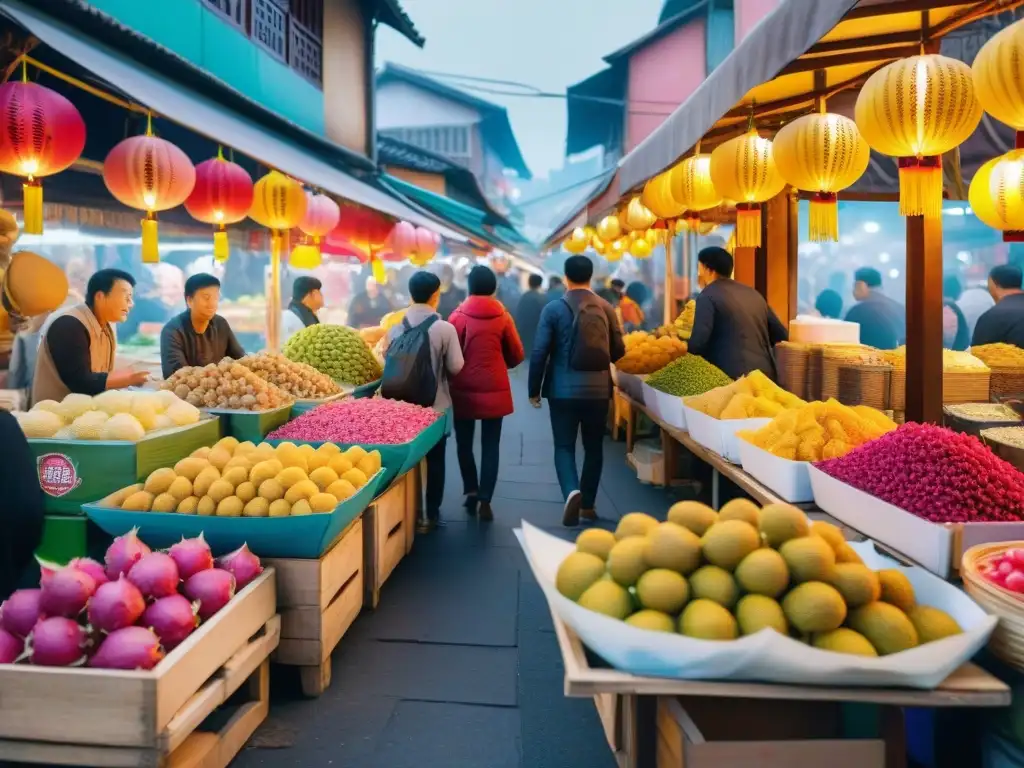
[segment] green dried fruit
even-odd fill
[[[733,380],[717,367],[698,356],[689,354],[678,358],[648,377],[647,384],[653,388],[673,396],[684,397],[699,395],[713,389],[731,384]]]

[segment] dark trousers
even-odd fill
[[[554,442],[555,466],[563,498],[567,498],[572,491],[580,490],[582,498],[582,509],[594,510],[603,464],[603,440],[607,418],[608,404],[607,400],[569,399],[555,399],[548,402]],[[576,450],[577,441],[581,434],[584,453],[582,475],[577,475]]]
[[[427,471],[426,484],[426,515],[429,520],[438,520],[444,493],[447,436],[445,436],[427,453],[426,458]]]
[[[454,419],[454,427],[459,464],[463,482],[464,495],[476,495],[479,501],[488,503],[492,500],[499,470],[500,442],[502,418],[481,420],[481,468],[479,479],[474,454],[474,440],[476,421],[468,419]]]

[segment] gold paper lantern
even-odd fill
[[[645,206],[644,206],[639,197],[633,197],[629,202],[624,210],[620,214],[620,221],[626,230],[645,230],[653,225],[657,221],[657,216]]]
[[[672,169],[670,182],[673,198],[679,202],[685,210],[700,211],[716,207],[722,203],[722,195],[718,193],[711,178],[711,154],[702,154],[698,151],[694,156],[685,159]]]
[[[594,251],[600,255],[604,255],[606,250],[606,245],[604,241],[599,237],[597,235],[593,235],[591,238],[590,244]]]
[[[654,177],[645,184],[641,198],[641,203],[659,218],[670,219],[677,217],[685,210],[685,205],[680,205],[672,195],[671,170]]]
[[[855,119],[860,132],[871,148],[880,153],[898,158],[900,189],[900,213],[905,216],[920,215],[933,219],[941,216],[942,196],[941,154],[953,150],[973,133],[982,116],[982,107],[976,95],[970,67],[961,61],[935,54],[915,56],[893,62],[873,74],[866,82],[858,96],[855,109]]]
[[[650,257],[653,249],[654,243],[650,235],[650,231],[642,233],[638,233],[629,246],[629,251],[631,255],[638,259],[645,259]]]
[[[616,216],[605,216],[598,224],[596,230],[597,236],[601,238],[605,243],[609,243],[617,239],[621,234],[622,228],[618,219]]]
[[[1024,149],[1014,149],[983,164],[972,179],[969,190],[969,204],[974,214],[985,224],[1004,233],[1003,240],[1009,242],[1024,242]]]
[[[1018,131],[1024,130],[1024,21],[1019,21],[994,34],[976,55],[972,69],[976,95],[984,110],[994,117]]]
[[[619,238],[606,245],[606,252],[604,255],[607,261],[611,262],[615,262],[619,261],[627,250],[628,242],[625,238]]]
[[[578,227],[574,228],[570,236],[563,241],[562,246],[565,250],[571,254],[581,254],[585,252],[589,244],[590,239],[586,232],[583,228]]]
[[[837,192],[850,186],[860,178],[866,170],[870,160],[870,148],[861,135],[854,121],[838,114],[821,113],[803,116],[785,125],[775,136],[772,146],[773,159],[782,177],[794,187],[815,194],[810,201],[809,236],[812,241],[838,241]]]
[[[785,188],[786,182],[776,167],[772,153],[772,142],[759,136],[752,127],[746,134],[727,141],[715,148],[711,155],[711,177],[715,188],[725,197],[737,201],[737,242],[740,247],[757,247],[761,245],[761,203],[774,197]]]

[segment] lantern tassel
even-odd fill
[[[142,243],[141,252],[142,262],[146,264],[154,264],[159,263],[158,232],[158,221],[149,213],[146,218],[142,220],[141,224],[142,232]]]
[[[42,188],[38,180],[31,180],[23,185],[23,200],[24,230],[25,234],[39,235],[43,234],[43,193]]]
[[[226,262],[229,258],[230,248],[227,230],[222,226],[214,233],[213,244],[214,242],[213,255],[216,261],[220,263]]]
[[[736,237],[738,247],[759,247],[761,243],[761,206],[757,203],[739,203],[736,208],[737,212]]]
[[[817,193],[809,202],[809,239],[816,242],[838,241],[838,216],[837,195],[833,193]]]
[[[940,156],[926,156],[921,158],[909,157],[899,159],[899,213],[903,216],[923,216],[929,219],[941,218],[942,206],[943,182]]]
[[[375,253],[371,257],[371,267],[373,276],[378,284],[385,285],[387,277],[386,273],[386,269],[383,263]]]

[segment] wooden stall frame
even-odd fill
[[[377,498],[363,513],[364,606],[374,610],[379,603],[381,588],[399,563],[411,549],[415,531],[415,523],[420,509],[420,466],[418,465],[392,483],[391,487]]]
[[[332,653],[360,613],[364,602],[363,519],[357,518],[345,530],[324,555],[317,559],[267,559],[278,573],[278,605],[282,622],[282,638],[273,658],[273,662],[288,666],[298,666],[303,695],[314,697],[321,695],[330,684],[332,675]]]

